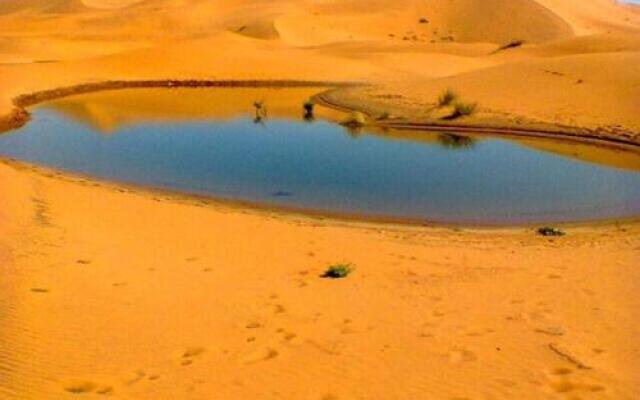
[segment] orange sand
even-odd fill
[[[535,236],[530,228],[486,230],[359,223],[254,210],[100,183],[7,161],[0,162],[0,400],[100,398],[129,399],[637,399],[640,393],[639,269],[640,225],[635,221],[564,227],[570,235],[552,240]],[[439,93],[448,86],[479,107],[476,115],[455,121],[460,125],[572,128],[576,133],[640,142],[640,12],[611,0],[153,0],[14,0],[0,2],[0,127],[7,124],[17,95],[65,86],[119,79],[280,79],[370,82],[374,87],[350,88],[331,94],[332,102],[367,111],[372,117],[387,112],[394,121],[437,123],[443,110],[431,110]],[[61,100],[60,107],[91,120],[107,132],[128,121],[126,115],[110,115],[108,93],[97,94],[94,109],[78,109],[71,98]],[[317,277],[329,263],[351,261],[357,269],[348,279],[330,282]],[[523,46],[496,52],[498,46],[524,39]],[[598,152],[586,152],[584,159],[602,161]]]

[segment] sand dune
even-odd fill
[[[426,104],[447,83],[498,116],[508,113],[521,120],[541,120],[553,124],[576,124],[597,130],[620,124],[626,130],[637,130],[637,120],[630,104],[638,100],[636,91],[624,79],[636,79],[633,64],[640,41],[638,14],[609,0],[593,0],[586,5],[569,0],[494,0],[490,2],[474,0],[389,1],[284,1],[228,0],[214,3],[193,0],[135,1],[29,1],[2,3],[0,23],[3,27],[0,38],[0,105],[9,110],[11,98],[23,91],[110,78],[148,78],[201,77],[227,79],[258,78],[349,79],[372,82],[401,82],[401,88],[419,104]],[[575,105],[568,113],[552,106],[561,92],[567,101],[588,91],[599,95]],[[541,71],[556,66],[586,83],[580,86]],[[516,88],[527,89],[533,81],[538,89],[534,97],[521,95]],[[524,41],[523,46],[494,53],[500,46],[516,41]],[[451,77],[444,81],[422,82],[425,78]],[[218,54],[225,54],[225,63],[218,62]],[[25,63],[43,64],[26,68]],[[145,62],[151,58],[162,65]],[[473,88],[466,88],[474,78]]]

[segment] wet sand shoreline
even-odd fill
[[[311,221],[325,221],[334,224],[347,224],[357,226],[376,226],[392,228],[435,228],[440,227],[444,229],[488,231],[504,230],[525,231],[535,233],[538,228],[544,225],[551,225],[564,228],[611,226],[622,224],[633,224],[640,223],[640,216],[633,216],[617,218],[605,218],[576,221],[567,220],[550,223],[545,221],[521,223],[459,223],[412,218],[392,217],[361,213],[336,212],[291,206],[282,206],[246,200],[220,198],[213,195],[205,195],[112,180],[98,178],[80,173],[35,164],[19,160],[4,157],[0,157],[0,164],[32,172],[41,176],[49,176],[53,174],[65,177],[71,181],[84,180],[90,185],[100,185],[117,190],[127,190],[150,196],[163,196],[179,202],[225,208],[231,211],[240,211],[255,212],[266,217],[273,216],[307,219]]]

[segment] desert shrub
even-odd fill
[[[346,263],[338,263],[340,264],[335,264],[328,267],[326,271],[320,276],[324,278],[337,279],[346,278],[353,270],[353,265]]]
[[[451,105],[457,98],[457,94],[450,89],[446,89],[438,98],[437,103],[438,107],[442,107]]]
[[[310,100],[306,100],[308,101],[304,102],[303,107],[304,111],[308,113],[313,113],[315,104]]]
[[[557,228],[551,227],[545,226],[547,227],[542,227],[537,230],[537,234],[547,237],[553,237],[564,236],[565,234],[563,231]]]
[[[467,116],[472,115],[475,111],[477,107],[478,106],[474,103],[456,103],[454,106],[454,113],[458,115],[459,116]]]
[[[477,105],[474,103],[467,103],[457,102],[454,104],[454,108],[451,114],[442,119],[451,120],[471,115],[476,112]]]
[[[358,111],[354,111],[349,114],[341,123],[343,125],[350,128],[358,128],[362,127],[366,125],[366,118],[364,114]]]
[[[310,121],[314,120],[315,119],[314,112],[314,107],[315,105],[310,99],[303,104],[304,115],[303,115],[305,120]]]
[[[390,118],[390,113],[385,111],[386,112],[382,112],[377,118],[377,120],[382,121],[382,120],[386,120]]]

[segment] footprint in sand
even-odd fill
[[[65,387],[65,390],[70,393],[76,394],[80,394],[93,392],[97,388],[97,384],[89,381],[84,381],[80,382],[75,382],[70,384]]]
[[[263,361],[267,361],[278,357],[279,353],[278,351],[272,348],[265,348],[263,349],[257,349],[248,353],[244,356],[242,360],[245,364],[249,364]]]
[[[253,321],[246,324],[248,325],[244,326],[248,329],[257,329],[262,327],[262,326],[259,322],[255,321]]]
[[[448,357],[450,362],[456,364],[467,362],[475,361],[477,358],[475,353],[463,348],[455,348],[449,352]]]
[[[76,382],[71,382],[63,388],[67,392],[78,395],[91,393],[95,393],[99,395],[107,395],[112,394],[114,390],[112,386],[108,385],[101,385],[91,381],[74,381]]]
[[[585,392],[601,392],[606,390],[605,387],[597,383],[589,383],[580,378],[581,372],[581,368],[575,369],[567,367],[556,367],[546,372],[547,378],[547,385],[553,392],[562,394],[562,393]]]
[[[538,328],[534,330],[537,333],[543,334],[551,336],[563,336],[565,332],[563,328],[555,326],[551,326],[551,327]]]
[[[284,332],[283,339],[284,341],[288,343],[291,342],[298,337],[298,335],[294,333],[290,332]]]
[[[205,348],[203,347],[192,347],[188,348],[183,352],[181,356],[182,360],[181,365],[185,366],[190,365],[192,364],[195,358],[201,355],[205,352]]]
[[[129,377],[125,380],[125,384],[129,386],[135,384],[145,378],[147,375],[144,371],[140,370],[134,373]]]

